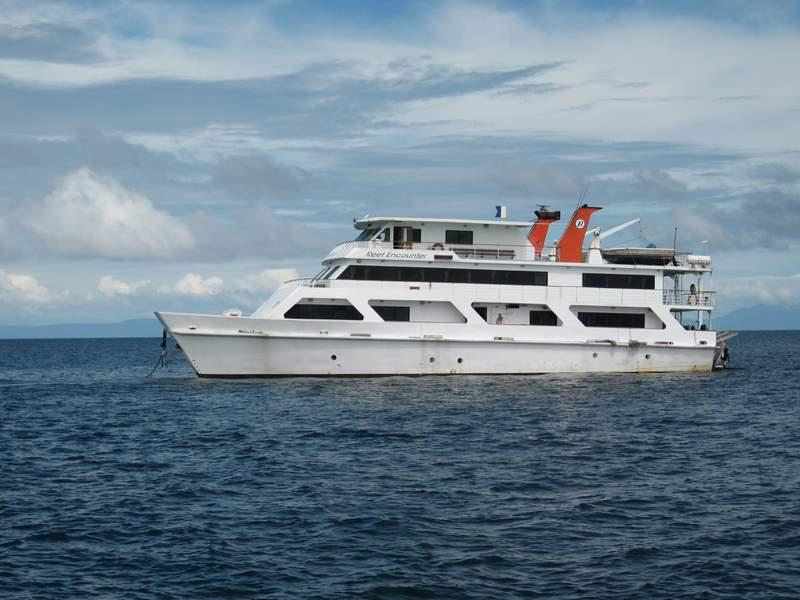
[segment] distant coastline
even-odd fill
[[[147,319],[134,319],[111,323],[84,323],[37,325],[0,325],[0,339],[58,339],[81,338],[126,338],[157,337],[161,335],[162,328],[159,322],[154,317]]]

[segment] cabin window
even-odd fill
[[[339,270],[340,266],[334,266],[324,275],[322,279],[332,279],[336,272]]]
[[[445,242],[448,244],[473,245],[473,231],[469,230],[445,230]]]
[[[625,328],[645,328],[645,315],[636,313],[622,313],[582,312],[578,312],[578,318],[585,326],[590,327]]]
[[[485,321],[488,321],[488,316],[487,307],[485,306],[473,306],[473,308],[478,315]]]
[[[384,321],[397,322],[406,322],[410,321],[410,308],[406,306],[373,305],[372,307]]]
[[[529,311],[529,324],[533,326],[558,326],[558,320],[555,314],[551,310],[545,309],[539,309]]]
[[[371,240],[374,235],[378,232],[378,228],[367,228],[362,231],[357,237],[355,241],[366,241]]]
[[[327,304],[319,304],[315,303],[301,304],[296,304],[284,314],[284,318],[289,319],[342,320],[359,321],[363,320],[363,315],[354,307],[350,303]]]
[[[583,273],[583,287],[596,288],[640,289],[655,289],[655,277],[651,275],[621,274],[591,273]]]
[[[370,281],[393,281],[435,283],[460,283],[535,286],[548,286],[548,272],[521,270],[517,271],[503,270],[442,268],[438,267],[405,267],[358,265],[350,265],[339,275],[338,279]]]

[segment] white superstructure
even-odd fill
[[[545,209],[537,211],[537,221],[427,219],[398,217],[366,217],[353,223],[360,233],[355,240],[337,245],[322,262],[323,270],[314,278],[287,282],[250,316],[155,313],[183,350],[199,376],[208,377],[408,375],[441,374],[512,374],[553,372],[672,371],[711,371],[722,348],[709,325],[714,304],[710,258],[659,248],[601,248],[601,239],[639,221],[634,220],[605,232],[587,227],[592,213],[598,208],[579,206],[555,248],[545,247],[546,230],[561,214]],[[582,248],[586,236],[590,248]]]

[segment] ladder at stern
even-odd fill
[[[731,331],[722,331],[717,334],[716,351],[715,349],[713,368],[718,369],[727,368],[729,360],[729,352],[727,348],[727,342],[737,335],[737,332]]]

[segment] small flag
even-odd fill
[[[503,205],[500,205],[496,206],[496,213],[495,217],[498,218],[507,218],[507,206]]]

